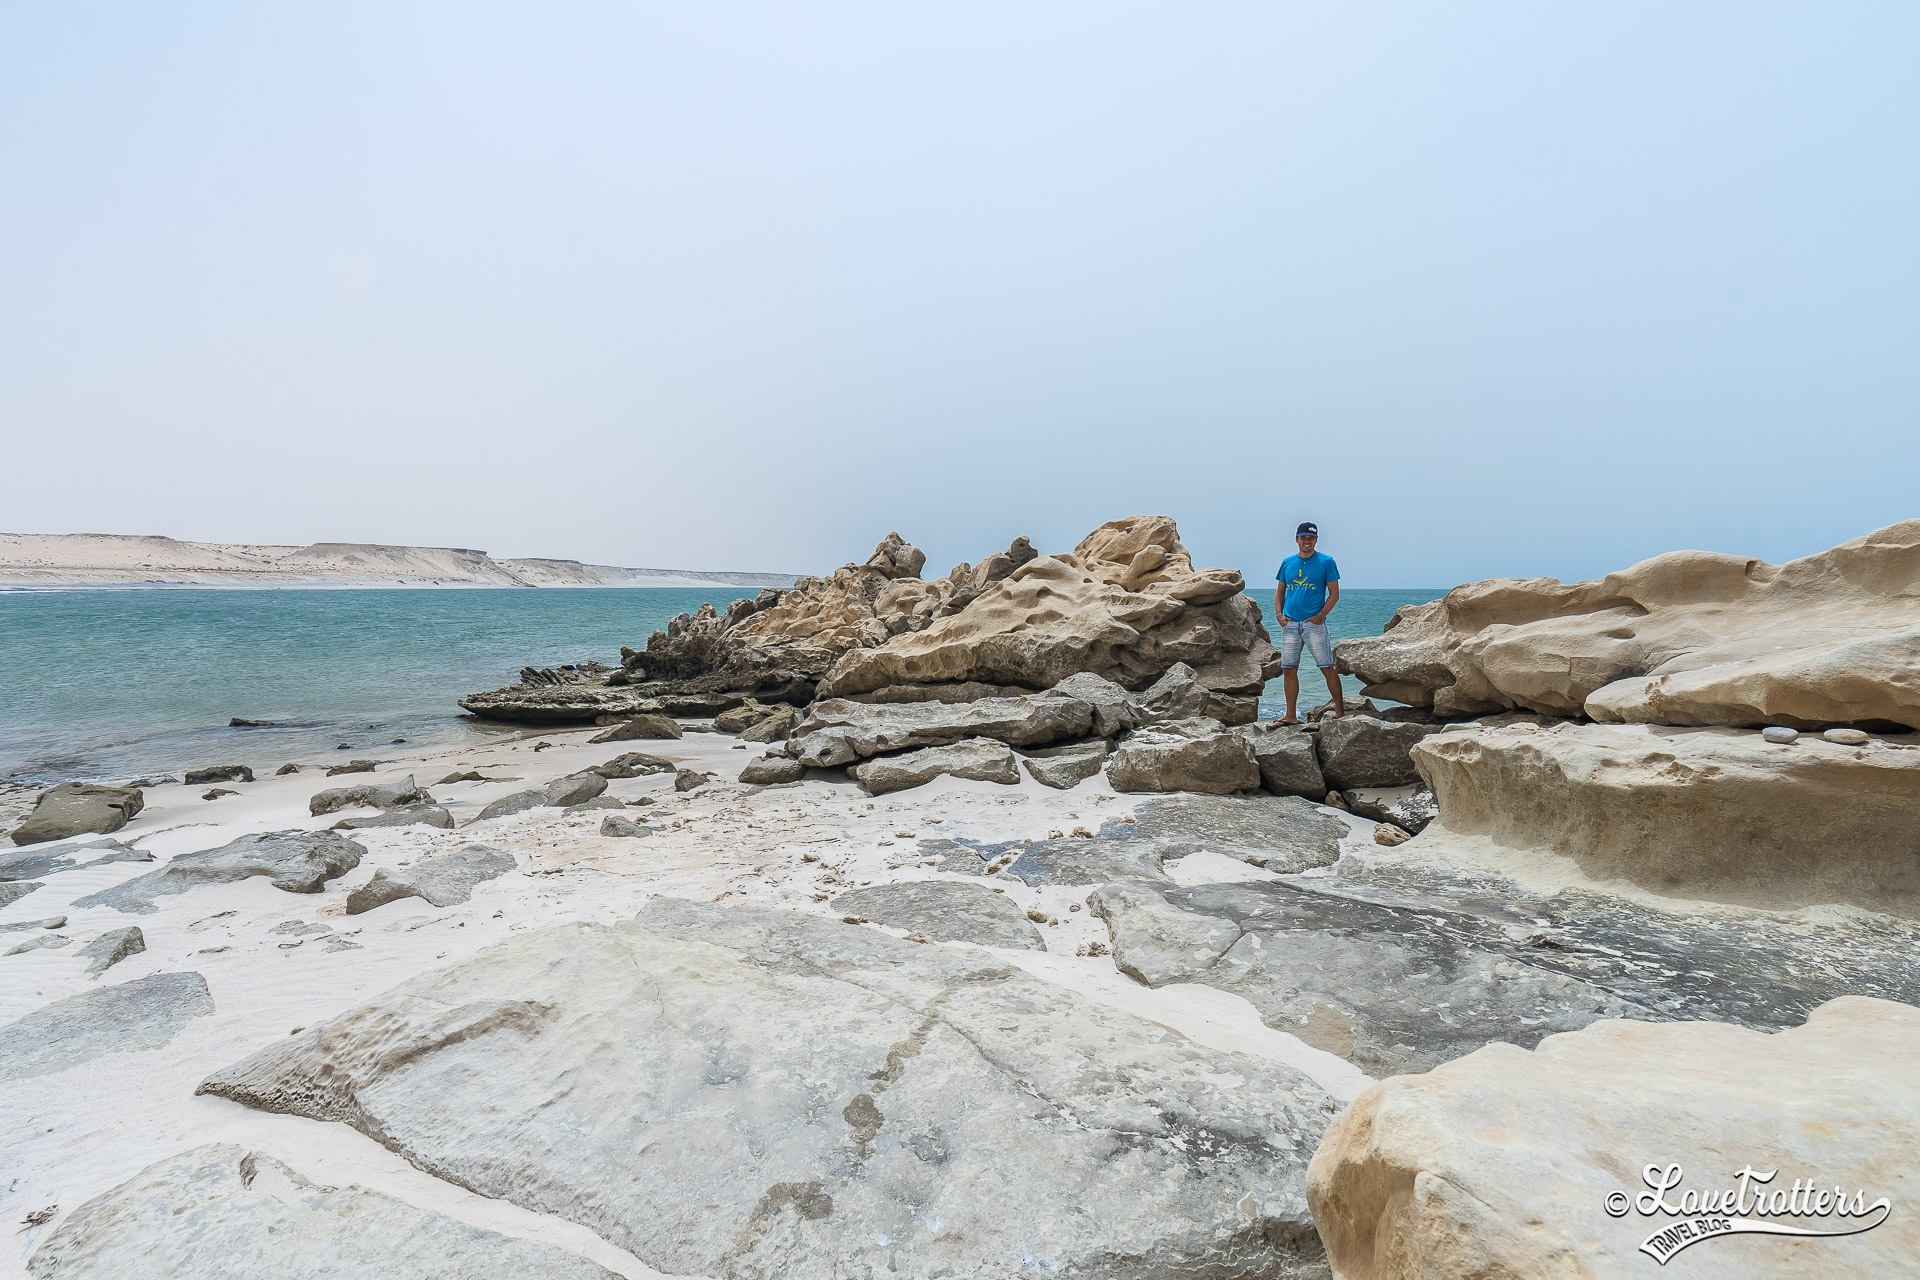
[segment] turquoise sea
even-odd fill
[[[732,588],[523,589],[519,590],[240,590],[144,589],[0,592],[0,781],[41,782],[80,778],[123,778],[219,763],[247,763],[257,770],[320,757],[343,745],[362,753],[403,738],[414,744],[456,744],[517,730],[466,716],[455,703],[464,694],[512,683],[523,665],[547,666],[593,659],[615,664],[621,645],[638,648],[673,616],[710,601],[720,610],[747,591]],[[1378,633],[1398,606],[1437,598],[1441,591],[1354,591],[1346,592],[1330,621],[1336,637]],[[1303,672],[1303,708],[1326,698],[1318,672]],[[1265,714],[1279,714],[1279,681],[1262,703]],[[235,718],[275,721],[270,728],[229,728]]]

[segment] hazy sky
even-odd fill
[[[1197,559],[1268,581],[1298,519],[1317,518],[1350,586],[1438,586],[1499,574],[1589,576],[1680,545],[1788,559],[1920,512],[1920,7],[1910,3],[1101,3],[115,4],[24,0],[0,7],[0,530],[153,533],[216,541],[429,543],[643,566],[818,571],[863,554],[891,528],[927,549],[934,573],[1026,534],[1051,551],[1123,513],[1172,513]]]

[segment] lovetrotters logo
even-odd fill
[[[1605,1197],[1605,1212],[1616,1218],[1635,1212],[1645,1217],[1668,1220],[1641,1243],[1638,1250],[1662,1265],[1683,1250],[1703,1242],[1733,1235],[1758,1234],[1803,1238],[1829,1238],[1856,1235],[1882,1225],[1891,1214],[1890,1200],[1884,1196],[1869,1202],[1863,1189],[1850,1192],[1839,1186],[1823,1186],[1815,1177],[1795,1178],[1790,1186],[1778,1185],[1779,1170],[1757,1171],[1749,1165],[1733,1172],[1734,1185],[1703,1190],[1682,1187],[1685,1172],[1678,1164],[1645,1166],[1643,1179],[1649,1189],[1634,1196],[1617,1189]]]

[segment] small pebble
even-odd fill
[[[1769,726],[1762,730],[1762,739],[1771,743],[1787,744],[1794,742],[1799,736],[1798,731],[1789,727],[1781,726]]]
[[[1870,736],[1862,730],[1846,728],[1834,728],[1825,731],[1821,736],[1827,741],[1842,745],[1858,746],[1867,744]]]

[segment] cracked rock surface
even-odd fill
[[[255,876],[267,877],[274,887],[291,892],[319,893],[326,882],[357,866],[367,849],[358,843],[336,833],[289,830],[241,837],[215,849],[178,855],[154,871],[74,901],[74,907],[108,906],[127,913],[152,914],[158,897],[185,892],[197,886],[235,881]]]
[[[715,1277],[869,1275],[1185,1277],[1325,1275],[1303,1195],[1304,1167],[1336,1107],[1305,1075],[1262,1058],[1214,1050],[973,952],[899,941],[872,929],[792,912],[656,899],[629,924],[571,924],[508,940],[438,973],[427,974],[208,1078],[200,1089],[256,1107],[352,1124],[428,1171],[482,1193],[580,1222],[662,1271]]]
[[[611,1272],[554,1246],[501,1235],[357,1186],[339,1188],[316,1185],[273,1157],[232,1144],[208,1144],[150,1165],[123,1183],[79,1206],[38,1246],[27,1268],[34,1280],[78,1280],[135,1275],[195,1277],[199,1280],[254,1280],[262,1276],[376,1276],[402,1280],[491,1280],[535,1276],[566,1280],[610,1280]]]

